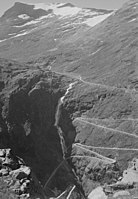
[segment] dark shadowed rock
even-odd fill
[[[2,154],[3,158],[0,159],[1,161],[0,175],[6,184],[5,185],[6,189],[8,188],[7,194],[5,191],[3,186],[2,194],[3,192],[2,197],[6,197],[6,194],[13,195],[15,199],[17,195],[21,197],[19,198],[36,198],[38,195],[38,198],[42,199],[44,198],[44,194],[41,186],[37,179],[34,176],[30,168],[24,165],[23,161],[22,161],[15,156],[13,154],[11,150],[7,149],[0,149],[0,153]],[[0,185],[1,187],[1,183]]]
[[[134,199],[138,192],[138,168],[137,164],[138,152],[138,106],[137,49],[137,8],[138,4],[136,0],[131,0],[120,9],[114,12],[100,9],[81,9],[68,4],[52,4],[48,9],[37,9],[32,5],[17,3],[3,15],[0,21],[0,57],[0,82],[0,179],[3,186],[7,188],[8,194],[14,194],[14,198],[51,198],[82,199],[86,198],[95,199],[99,193],[101,198],[112,199],[116,197],[128,197]],[[127,192],[126,196],[122,195]]]
[[[36,19],[40,17],[48,14],[49,12],[46,11],[41,9],[35,10],[34,9],[34,5],[28,5],[24,3],[16,2],[13,7],[9,9],[5,12],[1,18],[2,20],[11,19],[15,19],[20,15],[25,14],[34,19]]]

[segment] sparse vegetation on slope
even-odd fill
[[[33,6],[20,3],[16,3],[12,8],[8,10],[0,20],[0,57],[0,81],[0,157],[1,161],[0,172],[0,197],[15,198],[43,198],[76,199],[93,198],[98,191],[107,199],[127,196],[133,199],[138,195],[137,183],[138,133],[138,96],[137,61],[137,0],[132,0],[127,3],[119,10],[114,12],[110,11],[93,9],[79,9],[70,4],[59,4],[59,9],[57,4],[48,11],[41,9],[36,9],[37,5]],[[94,26],[93,19],[102,18],[107,14],[111,14],[107,19]],[[1,151],[5,151],[10,147],[16,156],[8,155],[4,155]],[[66,7],[70,17],[63,17],[65,13]],[[63,10],[58,17],[58,9]],[[23,158],[24,162],[19,164],[21,159],[17,157]],[[73,14],[69,11],[74,9]],[[22,61],[22,64],[16,61]]]

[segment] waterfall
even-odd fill
[[[69,84],[69,86],[66,91],[66,94],[65,92],[64,96],[61,97],[58,103],[58,104],[55,116],[55,122],[54,126],[57,128],[60,139],[60,141],[62,149],[63,154],[63,158],[64,160],[67,152],[67,149],[64,137],[62,130],[59,125],[59,121],[61,112],[61,107],[64,101],[64,99],[71,89],[72,89],[73,85],[77,83],[77,81],[74,82]]]

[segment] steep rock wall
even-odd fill
[[[137,155],[137,150],[131,151],[132,146],[136,147],[137,143],[135,131],[137,128],[135,120],[134,125],[130,124],[128,117],[136,118],[137,114],[137,101],[136,99],[137,93],[122,89],[118,89],[113,87],[94,85],[96,84],[88,84],[80,79],[72,78],[65,75],[44,70],[39,68],[39,70],[33,69],[29,70],[17,71],[9,74],[9,78],[1,94],[1,119],[3,122],[2,128],[3,134],[3,140],[6,141],[5,146],[13,149],[14,153],[25,160],[25,161],[33,170],[37,177],[44,186],[45,191],[47,196],[57,196],[65,191],[65,195],[73,194],[75,199],[79,196],[81,198],[90,194],[92,190],[98,186],[104,186],[105,183],[111,184],[118,181],[122,174],[123,169],[127,167],[127,160],[130,160]],[[113,146],[118,147],[129,147],[129,152],[113,149],[108,149]],[[132,129],[134,135],[129,135]],[[115,160],[116,156],[119,164]],[[123,130],[126,136],[124,136]],[[4,139],[4,135],[7,139]],[[4,128],[6,133],[4,133]]]
[[[50,72],[50,71],[45,72],[37,71],[27,71],[14,77],[12,76],[16,80],[9,80],[9,84],[5,87],[3,91],[2,112],[2,117],[6,126],[9,139],[8,147],[11,147],[15,154],[23,158],[26,163],[32,168],[37,177],[45,187],[46,194],[53,194],[51,190],[55,190],[55,194],[60,193],[60,191],[64,190],[72,184],[77,183],[72,172],[71,168],[66,160],[63,160],[63,154],[62,141],[57,128],[55,125],[56,116],[57,117],[61,118],[60,109],[57,108],[59,104],[60,99],[65,93],[67,89],[69,84],[72,79],[64,76],[60,76]],[[57,171],[53,174],[54,169]],[[64,117],[68,120],[68,116]],[[61,166],[58,168],[59,164]],[[59,111],[59,114],[56,112]]]

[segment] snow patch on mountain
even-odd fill
[[[53,15],[52,14],[48,14],[48,15],[40,17],[38,20],[41,20],[53,17]]]
[[[17,16],[19,17],[17,18],[24,19],[25,19],[25,20],[30,18],[31,17],[26,14],[22,14]]]
[[[2,39],[4,40],[0,40],[0,43],[6,41],[8,39]]]
[[[33,20],[31,21],[26,23],[22,25],[16,26],[13,27],[19,28],[24,27],[30,25],[36,24],[40,22],[39,20]]]
[[[137,20],[137,18],[135,18],[133,19],[127,22],[129,22],[129,23]]]
[[[22,36],[24,36],[32,32],[36,29],[38,28],[36,26],[35,28],[28,30],[30,31],[23,30],[18,33],[19,34],[15,33],[11,34],[12,37],[7,38],[6,38],[2,40],[0,40],[0,44],[1,43],[5,41],[9,41],[8,40],[16,38]],[[9,33],[8,35],[10,35]],[[15,36],[15,34],[16,34],[16,35]],[[12,36],[12,35],[13,35],[14,36]]]
[[[35,28],[31,29],[31,30],[20,33],[12,37],[13,38],[14,38],[26,35],[32,32],[36,29],[38,28]],[[10,37],[10,39],[11,39],[11,38]]]
[[[52,17],[50,13],[49,15],[43,16],[35,20],[30,21],[22,25],[17,25],[12,27],[14,27],[19,28],[31,25],[40,23],[41,22],[45,19]]]
[[[92,17],[94,18],[90,18],[88,19],[84,22],[83,23],[87,24],[89,26],[93,27],[99,23],[103,21],[111,15],[112,13],[108,14]]]
[[[81,8],[73,7],[65,7],[67,8],[62,8],[58,9],[60,8],[54,10],[54,14],[63,16],[67,16],[72,15],[70,16],[78,14],[79,11],[81,11]]]
[[[13,38],[14,38],[28,34],[30,32],[25,31],[27,32],[20,33],[14,36]]]
[[[66,7],[60,7],[62,6],[66,3],[55,4],[57,3],[53,4],[51,4],[47,5],[43,3],[38,3],[40,4],[35,4],[34,10],[35,9],[42,9],[47,11],[49,10],[53,10],[53,14],[65,17],[66,16],[79,14],[77,13],[79,12],[83,9],[82,8],[74,7],[64,6]]]
[[[87,9],[88,10],[85,9],[81,9],[83,10],[78,13],[83,17],[88,16],[95,16],[99,13],[97,12],[91,12],[91,11]]]
[[[10,33],[7,35],[12,36],[10,35],[15,35],[17,33]]]

